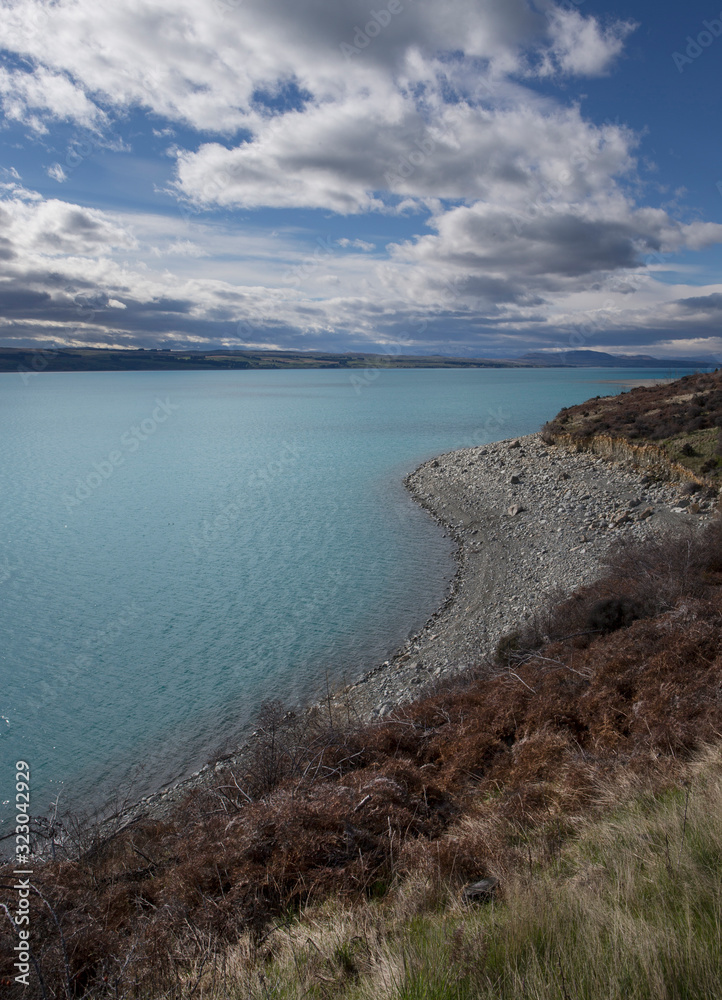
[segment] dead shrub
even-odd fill
[[[633,598],[625,596],[618,597],[606,597],[595,601],[589,609],[585,623],[590,632],[608,633],[628,626],[634,621],[644,616],[645,610],[642,604]]]

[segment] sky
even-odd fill
[[[722,66],[722,0],[683,5],[673,0],[275,0],[0,0],[0,347],[264,348],[513,358],[537,350],[599,349],[624,354],[722,359],[722,148],[719,125]]]

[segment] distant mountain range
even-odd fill
[[[656,368],[670,372],[679,368],[707,369],[718,365],[715,358],[675,358],[659,359],[646,355],[621,356],[592,350],[530,352],[518,358],[473,358],[441,355],[417,356],[396,354],[348,353],[212,349],[204,350],[64,348],[27,349],[0,348],[0,372],[18,372],[26,378],[37,372],[70,371],[185,370],[323,368],[329,369],[390,368],[512,368],[535,367]]]
[[[591,350],[573,350],[569,351],[546,351],[530,352],[516,359],[519,363],[533,365],[546,365],[576,367],[663,368],[677,368],[681,367],[704,368],[718,364],[717,360],[712,358],[672,358],[660,359],[647,355],[617,355]]]

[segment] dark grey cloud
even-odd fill
[[[49,293],[31,289],[15,288],[4,288],[0,285],[0,315],[7,316],[11,315],[36,316],[40,314],[47,316],[52,299]]]
[[[16,255],[10,240],[5,237],[0,236],[0,261],[6,261],[13,260]]]
[[[722,293],[714,293],[706,296],[689,297],[684,299],[678,300],[678,305],[691,310],[700,310],[714,312],[718,312],[722,311]]]

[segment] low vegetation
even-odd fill
[[[593,438],[606,437],[628,442],[632,446],[652,445],[660,450],[667,460],[680,465],[697,475],[716,483],[722,475],[722,371],[689,375],[669,385],[642,387],[616,396],[596,398],[563,410],[543,428],[543,434],[548,441],[559,440],[585,447]]]
[[[196,792],[166,817],[91,827],[66,819],[62,831],[39,830],[32,902],[34,983],[30,990],[12,984],[13,928],[7,919],[0,929],[4,997],[16,998],[210,998],[328,997],[448,1000],[466,998],[708,998],[722,979],[722,790],[722,527],[716,522],[702,536],[680,535],[622,550],[611,559],[602,577],[506,640],[493,661],[437,686],[424,697],[373,726],[355,721],[352,704],[339,718],[323,710],[297,715],[267,705],[244,765],[221,773],[215,786]],[[463,887],[490,876],[499,882],[487,903],[464,903]],[[0,901],[12,907],[12,875],[0,871]]]
[[[229,955],[225,987],[208,996],[301,998],[331,996],[353,1000],[393,997],[404,1000],[520,1000],[527,998],[609,998],[613,1000],[662,1000],[718,997],[722,971],[719,942],[722,931],[722,762],[719,751],[707,749],[677,775],[687,786],[659,793],[640,792],[641,785],[626,783],[605,789],[609,818],[602,822],[583,824],[575,837],[566,839],[553,859],[547,858],[537,837],[529,836],[529,867],[521,866],[507,879],[501,901],[470,909],[449,892],[433,906],[418,904],[429,884],[408,883],[384,907],[324,905],[308,911],[303,920],[281,925],[256,952],[247,939]]]

